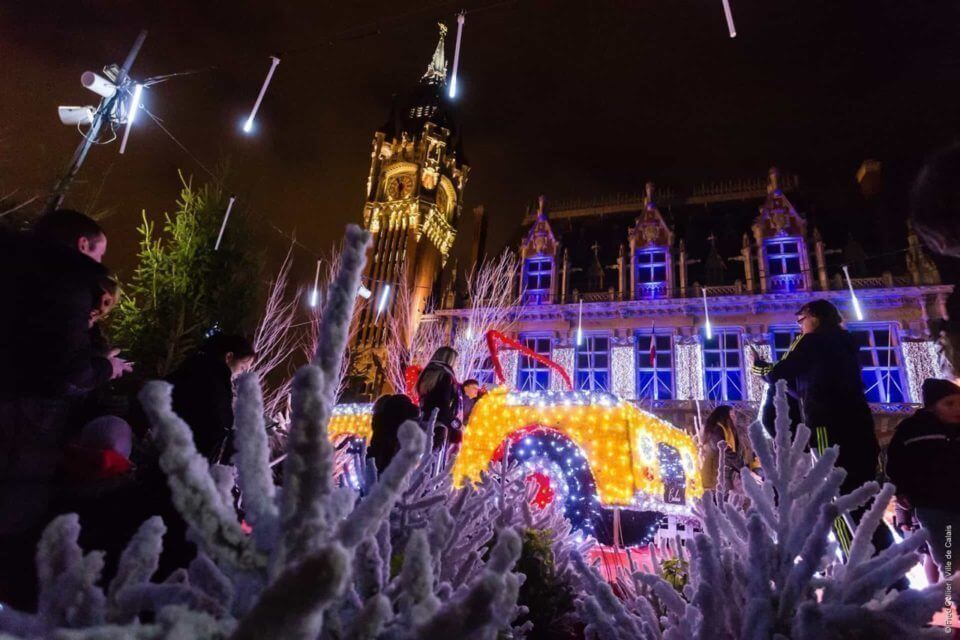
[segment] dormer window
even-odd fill
[[[765,248],[769,280],[769,289],[773,292],[789,292],[802,289],[804,281],[802,270],[802,263],[803,239],[795,237],[781,237],[765,240]]]
[[[667,250],[663,247],[655,247],[637,250],[635,256],[635,268],[636,298],[647,298],[666,297],[667,291],[669,259]]]
[[[553,259],[548,256],[536,256],[525,260],[523,278],[524,290],[523,295],[525,304],[544,304],[549,303],[553,272]]]

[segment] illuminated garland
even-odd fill
[[[761,376],[752,374],[751,369],[754,363],[754,355],[751,346],[757,350],[761,355],[761,359],[769,363],[772,362],[772,350],[771,345],[764,343],[745,344],[743,354],[747,379],[746,383],[747,398],[752,401],[761,401],[765,398],[767,384]]]
[[[552,358],[554,362],[568,372],[575,370],[575,349],[570,347],[555,347],[552,352]],[[550,375],[550,391],[562,391],[567,388],[563,379],[559,376],[555,375]]]
[[[517,431],[510,439],[507,455],[509,460],[519,462],[527,473],[527,477],[538,484],[538,490],[533,499],[534,503],[541,508],[555,500],[564,505],[564,515],[575,529],[592,535],[600,513],[596,495],[596,485],[583,452],[563,435],[555,431],[538,427]]]
[[[685,400],[704,399],[704,376],[703,359],[701,345],[695,341],[685,343],[678,341],[675,347],[676,377],[676,387],[677,399]]]
[[[925,379],[941,377],[941,373],[935,343],[931,341],[905,341],[901,344],[904,360],[904,366],[907,376],[911,400],[916,403],[922,402],[921,385]]]
[[[637,397],[636,382],[636,374],[635,349],[633,345],[627,346],[612,346],[610,358],[611,368],[611,391],[619,397],[633,399]]]
[[[519,353],[514,350],[503,350],[500,353],[502,367],[506,381],[505,384],[508,386],[514,386],[518,380],[519,360]]]

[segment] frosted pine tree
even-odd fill
[[[523,612],[516,602],[523,575],[511,572],[521,550],[521,538],[512,525],[523,518],[478,488],[449,492],[449,469],[437,464],[420,424],[408,421],[399,428],[400,451],[378,479],[374,472],[363,496],[334,482],[333,450],[325,431],[335,403],[345,345],[369,235],[356,227],[348,227],[339,271],[328,293],[314,362],[298,371],[292,385],[292,413],[282,491],[274,487],[269,467],[261,386],[253,373],[240,380],[236,411],[237,477],[252,535],[243,533],[232,506],[230,470],[210,466],[196,451],[189,428],[171,409],[171,386],[162,382],[148,383],[140,397],[161,445],[161,466],[168,477],[175,505],[186,521],[199,550],[196,560],[161,584],[149,582],[157,566],[164,526],[158,517],[145,522],[122,556],[118,573],[105,592],[98,584],[103,562],[100,552],[83,553],[76,543],[80,528],[75,515],[57,517],[45,531],[37,553],[41,605],[35,614],[0,609],[0,632],[27,638],[303,638],[491,638],[513,631],[510,624]],[[404,514],[419,514],[419,521],[402,537],[390,525],[403,522]],[[478,521],[470,532],[454,528],[469,517]],[[155,613],[149,624],[139,622],[144,611]],[[395,558],[402,558],[400,572],[390,571]],[[510,494],[522,502],[523,493]]]
[[[924,629],[943,603],[944,587],[941,583],[923,590],[887,591],[920,559],[916,551],[926,540],[920,533],[875,555],[871,538],[895,489],[871,482],[844,496],[837,495],[846,472],[835,466],[838,451],[831,447],[815,463],[805,449],[811,432],[801,424],[791,441],[783,386],[777,390],[777,437],[769,440],[758,421],[751,426],[750,436],[765,473],[762,481],[748,471],[742,471],[743,488],[751,503],[746,512],[708,492],[701,503],[704,532],[695,536],[689,550],[689,580],[680,593],[663,577],[658,565],[653,572],[635,572],[623,587],[629,596],[622,600],[580,559],[580,565],[588,587],[579,604],[588,637],[609,640],[741,640],[858,638],[877,640],[943,636],[943,629]],[[829,535],[834,520],[873,500],[857,528],[848,560],[840,562]]]

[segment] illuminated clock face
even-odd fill
[[[387,197],[391,200],[396,200],[405,198],[410,196],[413,191],[414,181],[412,176],[408,174],[396,176],[389,179],[386,186],[386,191]]]

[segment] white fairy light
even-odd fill
[[[610,362],[611,374],[611,389],[618,397],[631,399],[636,397],[636,374],[635,349],[633,345],[618,345],[611,348]]]
[[[704,397],[703,388],[703,363],[702,350],[700,344],[694,341],[689,343],[677,342],[675,349],[677,399],[698,399]]]
[[[275,56],[271,56],[271,64],[254,105],[243,127],[245,133],[252,133],[255,118],[271,80],[277,66],[280,62],[279,58]]]
[[[315,308],[317,307],[319,299],[319,292],[318,287],[321,263],[321,260],[317,260],[314,285],[310,297],[310,307]]]
[[[941,376],[936,346],[935,342],[927,340],[920,341],[912,340],[904,340],[901,345],[904,361],[904,369],[906,373],[910,392],[910,399],[917,404],[922,400],[921,386],[923,381],[928,378],[936,378]]]
[[[713,338],[712,326],[710,320],[707,301],[707,289],[705,286],[702,291],[703,295],[703,302],[705,321],[705,334],[707,339],[709,340]]]
[[[119,153],[124,154],[131,129],[136,115],[140,107],[140,100],[142,95],[143,85],[139,84],[135,84],[129,104],[127,108],[126,121],[126,126],[120,146]]]
[[[231,196],[228,203],[214,248],[215,251],[219,249],[230,214],[235,201],[235,196]]]
[[[732,11],[730,7],[729,0],[722,0],[723,7],[726,20],[730,37],[731,38],[735,38],[737,34],[732,14]]]
[[[857,320],[860,321],[864,320],[864,315],[858,299],[854,290],[847,265],[843,265],[842,269],[846,279],[851,298],[851,302]]]
[[[457,86],[458,68],[461,41],[465,17],[465,12],[461,11],[457,16],[458,28],[456,40],[451,81],[449,91],[449,96],[451,99],[456,97]]]
[[[377,319],[382,314],[386,307],[389,296],[391,286],[388,284],[384,284],[383,289],[380,296],[378,300],[377,311]]]

